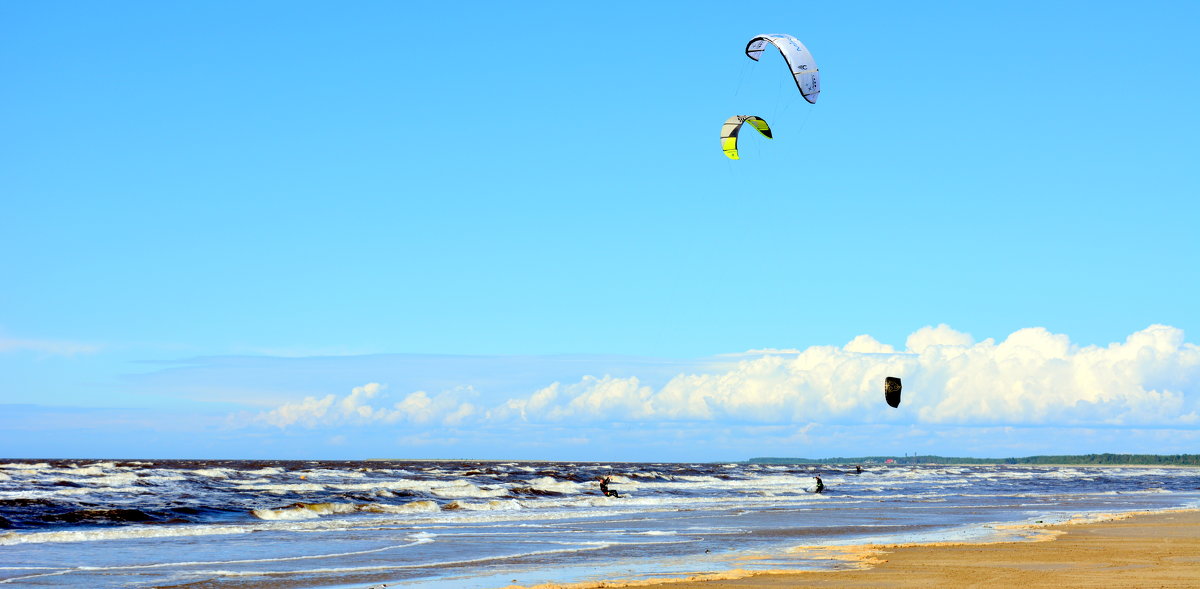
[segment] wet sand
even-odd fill
[[[843,550],[817,549],[842,562],[845,570],[813,572],[778,571],[760,572],[733,571],[711,575],[700,573],[683,580],[614,581],[557,585],[539,585],[537,589],[585,589],[627,587],[667,589],[778,589],[788,587],[1022,587],[1088,588],[1137,587],[1200,588],[1200,510],[1126,514],[1115,519],[1091,523],[1072,523],[1034,528],[1034,541],[963,544],[875,545],[848,547]]]

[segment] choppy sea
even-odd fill
[[[24,587],[297,587],[382,587],[487,588],[516,584],[655,578],[729,569],[829,568],[848,565],[788,548],[886,542],[979,541],[1020,537],[1010,524],[1048,523],[1106,513],[1200,507],[1200,468],[869,465],[858,475],[853,465],[812,465],[391,461],[196,461],[0,460],[0,584]],[[621,498],[602,497],[596,478],[609,475]],[[826,493],[812,493],[816,474],[824,479]]]

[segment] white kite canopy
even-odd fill
[[[800,41],[790,35],[784,34],[767,34],[754,37],[747,46],[746,51],[747,56],[754,60],[758,61],[768,42],[778,48],[787,63],[799,90],[805,99],[810,103],[815,104],[820,92],[820,88],[818,68],[811,54]]]

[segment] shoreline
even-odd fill
[[[717,573],[697,572],[686,577],[649,579],[619,579],[557,584],[541,584],[530,587],[511,585],[504,589],[613,589],[627,587],[649,589],[781,589],[791,587],[858,587],[879,586],[904,587],[955,586],[990,587],[1110,587],[1115,586],[1200,587],[1200,508],[1142,511],[1090,516],[1058,523],[996,527],[1030,533],[1025,540],[850,545],[846,546],[795,546],[788,553],[806,552],[842,563],[836,570],[731,570]]]

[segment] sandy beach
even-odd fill
[[[540,586],[536,589],[580,589],[630,587],[669,589],[781,588],[786,587],[1027,587],[1200,587],[1200,509],[1151,513],[1128,514],[1093,523],[1072,523],[1035,528],[1035,540],[978,544],[868,545],[831,552],[829,557],[846,561],[847,570],[812,572],[731,572],[708,575],[700,573],[686,579],[655,581],[611,581],[600,583]]]

